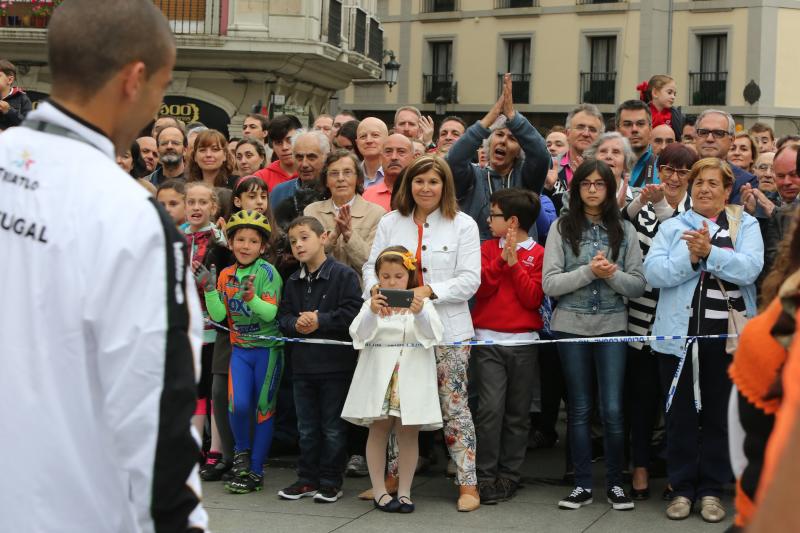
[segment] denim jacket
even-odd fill
[[[652,335],[687,335],[692,306],[692,300],[701,272],[705,270],[719,278],[740,285],[745,303],[747,317],[756,315],[756,296],[755,283],[763,266],[763,242],[758,222],[755,218],[743,212],[732,251],[713,246],[708,258],[700,262],[697,269],[692,267],[687,245],[681,238],[685,231],[702,228],[703,221],[707,223],[711,236],[719,229],[718,225],[691,209],[662,223],[653,241],[644,263],[646,277],[651,286],[660,289]],[[652,343],[653,351],[680,356],[685,342],[681,340],[659,340]],[[733,223],[729,214],[729,222]]]
[[[543,275],[543,287],[546,294],[558,298],[557,307],[562,310],[582,314],[604,314],[624,313],[626,309],[625,297],[638,297],[643,293],[645,282],[642,270],[642,259],[635,229],[629,221],[623,221],[624,234],[616,260],[618,271],[610,279],[598,279],[589,266],[592,259],[601,249],[609,259],[611,255],[607,231],[602,224],[591,224],[583,231],[577,256],[573,251],[571,246],[561,237],[559,222],[552,225],[546,247]]]

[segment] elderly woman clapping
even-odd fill
[[[662,223],[645,260],[645,274],[650,285],[660,290],[652,335],[712,335],[729,333],[729,316],[735,312],[746,312],[748,317],[756,313],[755,282],[763,267],[763,243],[758,223],[739,206],[725,206],[735,181],[730,165],[716,158],[706,158],[694,163],[689,178],[693,208]],[[667,396],[667,471],[673,493],[666,514],[671,519],[683,519],[689,515],[695,500],[700,500],[702,518],[710,523],[724,520],[725,511],[720,501],[723,485],[731,479],[727,439],[727,407],[731,384],[726,371],[731,361],[724,339],[701,339],[688,344],[680,340],[653,340],[652,349],[659,359],[662,388]],[[676,373],[682,358],[684,363],[681,373]]]

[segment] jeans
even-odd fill
[[[347,460],[347,423],[340,417],[350,384],[350,379],[339,376],[333,377],[324,375],[294,376],[293,387],[299,437],[300,455],[298,462],[298,476],[300,483],[340,488],[343,482],[343,473]]]
[[[603,424],[604,446],[606,461],[606,488],[622,484],[622,473],[624,446],[624,432],[623,397],[627,350],[627,345],[623,343],[560,343],[558,347],[568,396],[568,424],[570,447],[575,470],[575,486],[592,489],[591,456],[591,437],[590,430],[593,395],[593,383],[596,371],[601,415]],[[561,332],[552,332],[557,339],[576,338],[580,336]],[[626,332],[613,332],[605,336],[623,336]]]

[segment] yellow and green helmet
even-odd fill
[[[271,225],[264,215],[256,211],[244,211],[244,210],[233,214],[226,224],[226,234],[229,240],[233,238],[234,233],[238,230],[244,228],[250,228],[259,231],[264,237],[264,241],[269,240],[271,233]]]

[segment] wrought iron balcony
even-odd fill
[[[446,103],[457,103],[457,82],[453,82],[453,74],[423,74],[423,94],[425,103],[435,103],[437,97],[441,96],[446,99]]]
[[[585,103],[602,104],[615,104],[615,96],[616,72],[592,72],[586,73],[582,72],[580,75],[581,83],[581,101]]]
[[[529,103],[530,97],[530,73],[522,74],[515,74],[511,73],[512,85],[512,96],[514,103],[526,104]],[[501,94],[504,74],[502,73],[498,73],[498,96]]]
[[[689,75],[692,100],[692,105],[700,106],[705,105],[726,105],[727,79],[727,72],[690,72]]]

